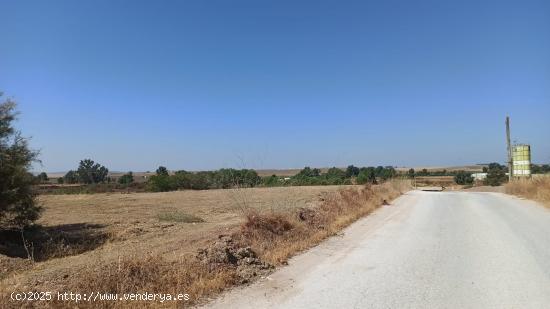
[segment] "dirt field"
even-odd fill
[[[257,209],[263,211],[315,206],[323,195],[340,190],[342,186],[313,186],[304,187],[257,188],[233,190],[183,191],[160,193],[107,194],[81,195],[57,195],[41,196],[40,201],[45,210],[38,223],[48,228],[65,233],[79,233],[83,243],[98,243],[97,247],[89,246],[91,250],[77,255],[51,259],[30,266],[25,263],[18,272],[14,266],[16,261],[23,263],[23,259],[5,257],[0,254],[0,267],[3,271],[2,283],[12,285],[40,286],[46,282],[50,287],[60,283],[74,273],[96,265],[116,261],[122,257],[131,255],[164,254],[168,258],[177,258],[186,253],[195,252],[218,235],[229,233],[242,221],[244,207]],[[187,216],[197,217],[205,222],[185,223]]]

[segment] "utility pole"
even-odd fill
[[[510,129],[509,118],[507,115],[506,120],[506,137],[507,143],[508,161],[509,181],[511,181],[513,176],[513,170],[512,153],[512,149],[510,139]]]

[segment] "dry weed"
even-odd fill
[[[548,207],[550,207],[550,177],[536,177],[529,179],[523,179],[515,180],[505,185],[505,189],[506,193],[507,193],[535,200],[544,203]]]

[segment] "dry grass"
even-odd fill
[[[315,208],[304,208],[291,212],[265,212],[260,214],[256,212],[247,215],[241,229],[240,236],[244,238],[242,241],[253,248],[263,260],[276,265],[284,263],[292,256],[319,243],[326,238],[335,234],[358,219],[370,213],[387,202],[392,200],[410,189],[410,182],[403,180],[396,180],[376,186],[356,187],[341,190],[334,194],[328,195],[320,206]]]
[[[216,213],[212,206],[211,213],[177,207],[183,214],[201,215],[207,223],[175,223],[157,232],[146,232],[145,236],[138,233],[119,240],[116,232],[112,231],[113,240],[98,249],[82,254],[39,263],[27,271],[14,273],[0,282],[0,291],[8,291],[28,285],[34,290],[116,293],[188,293],[191,300],[180,304],[151,302],[122,302],[78,303],[79,308],[97,307],[108,308],[151,307],[183,307],[192,305],[218,293],[239,282],[239,270],[236,265],[226,264],[208,265],[187,250],[164,251],[176,247],[201,248],[213,242],[217,235],[229,233],[239,247],[250,246],[261,260],[276,265],[284,264],[292,256],[313,246],[408,190],[411,186],[405,181],[394,181],[380,185],[368,187],[353,186],[333,188],[325,187],[316,191],[310,187],[290,188],[271,188],[276,194],[285,193],[280,199],[285,205],[269,203],[269,207],[259,207],[257,193],[262,191],[248,189],[243,192],[237,192],[239,198],[230,198],[233,202],[224,212]],[[202,234],[202,240],[193,233],[184,237],[175,238],[171,233],[178,233],[188,225]],[[171,242],[171,246],[162,250],[150,250],[151,246],[143,243],[148,239],[154,239],[159,247]],[[56,308],[76,306],[75,302],[57,302],[47,304]],[[289,199],[287,195],[295,190],[302,191],[300,198]],[[230,218],[240,224],[240,228],[220,229],[221,227],[239,226],[227,224]],[[151,219],[141,219],[148,222],[153,219],[158,225],[158,206],[155,214],[151,213]],[[142,250],[129,250],[130,242],[138,243]],[[8,303],[4,307],[16,307],[21,304]],[[315,193],[304,198],[304,192]],[[171,203],[169,211],[173,211],[175,205]],[[86,201],[86,207],[95,207]],[[226,220],[223,225],[217,220]],[[211,225],[208,229],[200,225]],[[209,192],[215,195],[221,192]],[[223,201],[227,204],[227,195]],[[150,211],[144,209],[137,212]]]
[[[544,204],[548,207],[550,207],[550,177],[535,177],[531,179],[522,179],[513,181],[505,185],[505,189],[506,193],[515,195],[538,201]]]

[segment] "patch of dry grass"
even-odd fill
[[[550,177],[536,177],[529,179],[523,179],[515,180],[505,185],[505,192],[511,194],[535,200],[540,202],[544,204],[548,207],[550,207]]]

